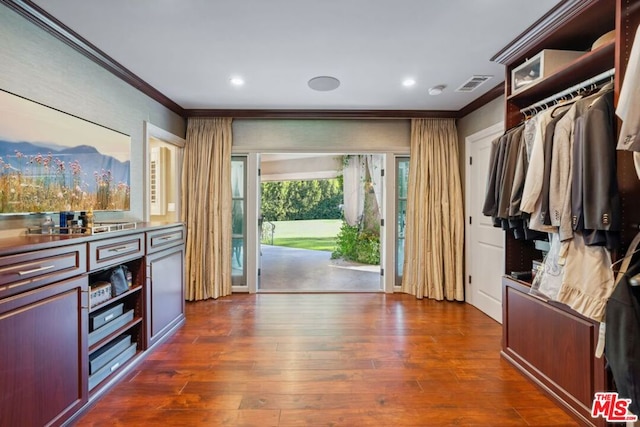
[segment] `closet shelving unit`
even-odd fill
[[[593,77],[614,68],[616,103],[624,75],[636,29],[640,21],[640,0],[565,0],[498,53],[491,59],[505,65],[505,129],[516,126],[524,120],[521,110]],[[594,357],[599,325],[563,305],[534,297],[528,294],[530,284],[513,279],[508,275],[513,271],[524,271],[532,269],[532,261],[542,259],[542,255],[532,242],[517,240],[507,231],[505,242],[505,275],[502,280],[503,288],[503,329],[502,356],[544,390],[582,424],[588,426],[606,426],[604,419],[594,419],[589,415],[595,391],[613,390],[613,385],[605,367],[605,360]],[[635,173],[631,153],[619,151],[617,155],[617,175],[622,204],[622,222],[621,245],[614,258],[624,253],[627,245],[638,231],[633,225],[640,223],[640,182]],[[514,94],[511,90],[511,71],[543,49],[585,51],[582,55],[553,74]],[[615,40],[592,51],[590,47],[597,38],[611,30],[615,30]]]

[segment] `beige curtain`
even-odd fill
[[[459,170],[457,132],[454,119],[413,119],[412,123],[411,136],[411,154],[409,170],[409,183],[407,201],[407,216],[404,267],[402,290],[419,298],[426,298],[464,301],[463,268],[463,235],[464,229],[461,184]]]
[[[231,186],[230,182],[232,135],[231,118],[190,118],[188,122],[182,177],[182,206],[181,217],[187,228],[186,253],[186,299],[190,301],[221,297],[231,294]]]

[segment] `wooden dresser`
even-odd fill
[[[185,230],[182,224],[139,224],[137,228],[93,235],[30,235],[0,240],[0,381],[0,426],[38,426],[63,424],[98,398],[147,354],[149,350],[184,322],[184,250]],[[126,287],[117,295],[90,300],[90,290],[98,287],[112,271],[121,267],[128,273]]]

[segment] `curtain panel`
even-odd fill
[[[464,225],[461,183],[459,168],[457,132],[454,119],[413,119],[411,129],[411,155],[410,159],[404,268],[402,290],[419,298],[440,299],[464,301],[463,260]]]
[[[184,157],[182,181],[182,203],[181,218],[187,228],[186,251],[186,281],[185,298],[190,301],[217,298],[231,294],[231,174],[232,118],[190,118],[188,122]]]

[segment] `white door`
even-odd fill
[[[467,214],[466,223],[466,301],[473,305],[497,321],[502,323],[502,294],[501,277],[504,273],[504,250],[505,232],[500,228],[493,227],[491,217],[487,217],[482,214],[482,209],[486,191],[486,183],[490,160],[491,142],[505,131],[503,123],[499,123],[466,138],[466,210]]]

